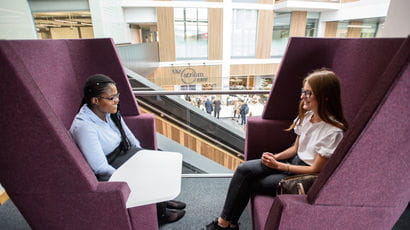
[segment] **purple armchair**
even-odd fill
[[[307,195],[280,195],[276,198],[260,195],[254,195],[251,200],[250,210],[254,229],[388,229],[392,227],[406,207],[410,198],[408,167],[410,160],[408,153],[410,149],[405,139],[409,136],[409,127],[406,121],[410,115],[409,100],[406,96],[409,85],[409,56],[410,44],[408,39],[327,39],[292,38],[263,114],[261,118],[249,118],[248,123],[245,148],[246,159],[257,159],[263,151],[277,152],[291,145],[294,138],[293,133],[284,131],[296,116],[302,78],[315,68],[327,67],[335,71],[341,79],[342,99],[345,115],[350,127],[341,143],[322,171],[319,177]]]
[[[143,148],[156,149],[155,125],[153,115],[139,113],[138,107],[114,46],[110,39],[88,39],[84,40],[46,40],[0,41],[0,76],[2,80],[0,86],[2,110],[0,120],[0,128],[2,135],[0,142],[0,181],[19,210],[33,229],[158,229],[155,204],[127,209],[125,204],[130,192],[128,185],[122,182],[98,182],[85,159],[73,141],[68,131],[72,121],[79,108],[82,96],[82,88],[87,78],[92,74],[101,73],[108,75],[117,82],[121,98],[121,110],[130,128],[141,141]]]

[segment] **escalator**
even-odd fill
[[[228,124],[213,117],[177,96],[174,95],[156,96],[137,96],[137,99],[140,106],[149,106],[149,110],[157,115],[162,116],[166,114],[170,121],[178,121],[178,123],[183,125],[190,130],[189,131],[202,138],[207,140],[220,148],[224,149],[240,158],[243,158],[244,140],[244,132],[229,126]],[[125,68],[127,74],[129,78],[131,85],[135,91],[141,90],[146,91],[153,91],[158,90],[163,91],[163,89],[145,78],[129,69]]]

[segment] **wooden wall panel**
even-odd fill
[[[161,62],[174,61],[176,60],[175,42],[174,21],[174,9],[171,7],[157,7],[157,25],[159,41],[159,56]]]
[[[361,32],[362,28],[353,28],[349,27],[347,33],[347,37],[350,38],[360,38],[361,36]],[[360,26],[363,24],[362,21],[351,21],[350,20],[349,25]]]
[[[76,39],[80,38],[79,32],[77,27],[74,27],[70,28],[51,28],[50,31],[52,39]]]
[[[359,1],[361,0],[342,0],[342,3],[353,2]]]
[[[338,22],[326,22],[325,35],[325,37],[336,37],[337,34]]]
[[[156,131],[169,138],[202,155],[234,171],[243,160],[231,154],[227,151],[218,147],[207,141],[177,126],[170,123],[166,120],[156,115],[155,117]],[[148,113],[149,111],[145,109],[140,107],[141,112]]]
[[[233,76],[237,76],[258,75],[271,75],[276,74],[279,64],[242,64],[238,65],[231,65],[230,71],[230,75]]]
[[[9,197],[6,191],[4,189],[0,191],[0,205],[4,204],[5,202],[9,200]]]
[[[270,58],[270,53],[272,41],[273,26],[273,22],[274,14],[272,10],[259,10],[258,15],[257,41],[256,46],[256,58]]]
[[[93,27],[79,27],[80,35],[81,38],[94,38],[94,36]]]
[[[307,17],[307,12],[305,11],[293,11],[292,14],[291,19],[290,32],[290,36],[305,36],[306,25]]]
[[[208,11],[208,59],[211,60],[222,60],[222,54],[223,56],[222,50],[223,50],[222,46],[223,40],[223,9],[209,8]]]
[[[221,87],[222,65],[214,65],[212,66],[198,66],[166,67],[162,67],[155,70],[150,80],[156,84],[168,90],[173,90],[174,85],[185,85],[181,78],[181,73],[177,73],[174,71],[182,71],[187,68],[191,68],[198,74],[203,74],[203,76],[207,77],[207,81],[195,81],[190,84],[215,84],[216,89],[220,89]]]
[[[258,0],[258,3],[263,4],[273,4],[274,2],[274,0]]]

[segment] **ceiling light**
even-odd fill
[[[351,28],[371,28],[371,26],[369,25],[349,25],[346,27]]]
[[[76,24],[78,23],[73,21],[59,20],[53,20],[56,22],[60,22],[67,23]]]

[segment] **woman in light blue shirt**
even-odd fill
[[[90,77],[87,81],[84,88],[84,95],[79,113],[75,117],[70,129],[71,134],[99,181],[108,181],[114,171],[135,154],[142,149],[139,141],[129,129],[119,113],[119,95],[115,82],[107,76],[102,74],[97,74]],[[157,204],[158,220],[162,223],[168,223],[176,221],[183,217],[185,213],[184,209],[186,204],[175,200]]]

